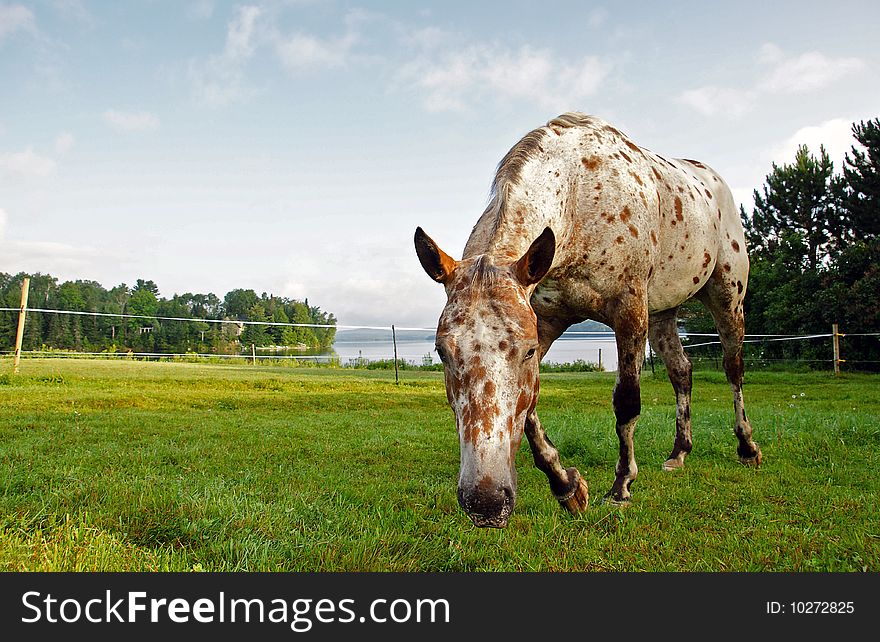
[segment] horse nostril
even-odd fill
[[[513,492],[511,487],[507,486],[503,486],[501,490],[504,497],[505,504],[511,504],[513,501]]]

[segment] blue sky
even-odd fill
[[[851,144],[850,123],[880,114],[879,3],[871,2],[425,2],[346,2],[327,0],[89,2],[76,0],[0,2],[0,272],[43,271],[65,279],[94,279],[109,287],[143,278],[155,279],[162,295],[191,291],[223,293],[237,286],[303,299],[337,314],[341,323],[433,326],[445,299],[441,289],[423,274],[412,249],[412,230],[420,224],[452,255],[459,256],[469,232],[484,207],[495,164],[523,134],[565,110],[586,111],[611,121],[642,145],[666,155],[701,159],[719,171],[748,208],[772,161],[790,161],[798,143],[825,144],[837,163]]]

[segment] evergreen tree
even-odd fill
[[[761,193],[754,191],[754,209],[750,217],[741,208],[741,214],[748,244],[753,255],[766,255],[785,262],[795,271],[799,268],[814,272],[818,271],[825,260],[853,236],[845,224],[845,214],[843,209],[844,183],[841,177],[834,175],[833,164],[823,146],[818,158],[812,156],[805,145],[797,149],[794,164],[778,166],[774,163]]]
[[[880,119],[867,120],[853,125],[852,129],[854,136],[864,149],[853,146],[845,158],[843,170],[848,190],[846,202],[850,222],[855,232],[860,238],[875,237],[880,233]]]
[[[241,343],[243,348],[247,348],[252,344],[258,347],[268,345],[271,341],[270,337],[267,331],[267,326],[256,323],[248,323],[245,327],[241,335]],[[262,303],[255,303],[248,312],[246,320],[252,322],[264,322],[269,321]]]

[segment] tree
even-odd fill
[[[154,347],[154,338],[153,333],[157,328],[158,322],[150,317],[155,317],[158,312],[158,300],[156,295],[157,289],[151,280],[146,282],[139,279],[127,303],[126,314],[148,317],[147,319],[139,318],[130,319],[128,325],[128,345],[138,351],[152,351]]]
[[[284,345],[284,331],[288,328],[284,326],[271,326],[268,331],[275,345]],[[272,314],[272,321],[275,323],[288,323],[289,321],[282,305],[277,305]]]
[[[259,346],[278,344],[330,347],[333,328],[314,332],[308,327],[267,326],[269,320],[285,324],[294,314],[300,323],[335,323],[335,317],[303,302],[264,294],[259,298],[253,290],[238,289],[230,291],[222,300],[212,293],[202,294],[186,293],[169,298],[160,297],[157,285],[152,280],[138,279],[133,290],[123,283],[108,290],[95,281],[69,281],[59,284],[57,278],[42,274],[29,275],[23,272],[15,275],[0,273],[0,307],[13,308],[7,312],[0,311],[0,343],[8,350],[14,346],[22,281],[26,277],[30,278],[29,307],[101,313],[111,315],[123,314],[146,318],[126,318],[29,312],[27,318],[23,346],[25,350],[40,349],[44,344],[53,348],[92,351],[131,349],[140,352],[184,353],[191,350],[236,353],[253,343]],[[220,320],[224,314],[238,319],[258,322],[240,327],[236,324],[205,323],[205,320]],[[160,322],[157,317],[169,317],[194,320]]]
[[[874,237],[880,234],[880,119],[875,119],[853,124],[852,131],[857,141],[864,147],[864,151],[854,146],[845,158],[843,172],[848,191],[846,201],[850,223],[859,238]]]
[[[223,307],[223,312],[226,317],[239,320],[247,320],[249,311],[258,303],[259,299],[253,289],[235,289],[228,292],[224,298]]]
[[[250,322],[258,322],[246,324],[241,336],[241,341],[243,348],[252,344],[256,346],[263,346],[268,345],[271,341],[269,334],[267,332],[267,326],[258,323],[269,321],[263,305],[259,303],[255,303],[248,312],[246,320]]]
[[[833,165],[823,145],[818,158],[812,156],[805,145],[797,149],[794,164],[778,166],[774,163],[761,193],[754,191],[754,208],[750,218],[741,208],[741,214],[748,244],[755,255],[765,253],[811,271],[816,271],[832,252],[840,248],[852,236],[845,224],[843,207],[844,185],[842,178],[834,174]]]

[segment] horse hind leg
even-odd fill
[[[649,337],[651,346],[659,353],[666,367],[676,398],[676,430],[673,450],[661,468],[666,471],[681,469],[684,465],[686,456],[692,451],[691,413],[692,366],[682,346],[677,330],[677,308],[649,316]]]
[[[710,312],[713,317],[723,349],[723,368],[733,393],[735,419],[734,432],[738,440],[737,454],[744,465],[758,467],[762,460],[762,454],[758,445],[752,438],[752,428],[745,411],[742,387],[743,383],[744,365],[742,354],[744,335],[744,325],[743,302],[745,292],[744,275],[739,280],[720,277],[717,267],[710,280],[697,296]]]

